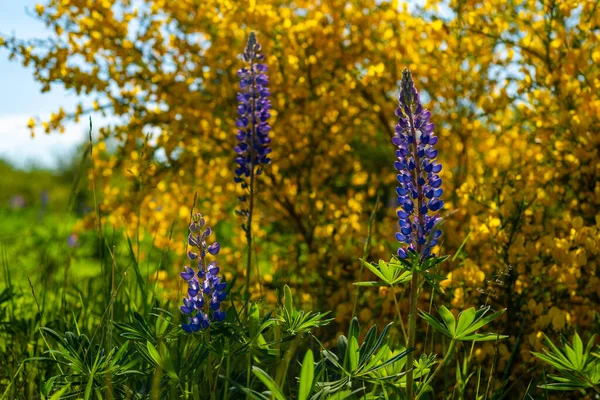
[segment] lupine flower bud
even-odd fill
[[[183,298],[183,304],[180,308],[182,313],[188,316],[188,322],[181,325],[187,333],[196,332],[201,329],[207,329],[210,325],[210,320],[218,322],[225,320],[226,313],[220,310],[221,303],[226,297],[226,283],[217,275],[220,269],[214,260],[209,263],[206,269],[204,259],[207,253],[214,256],[218,254],[220,246],[217,241],[208,246],[205,240],[212,232],[211,227],[206,227],[202,233],[201,229],[205,226],[205,221],[200,214],[195,214],[190,225],[190,232],[187,243],[199,252],[189,251],[188,258],[192,261],[197,260],[198,272],[186,265],[180,276],[188,283],[187,297]]]
[[[397,178],[399,185],[396,190],[398,203],[401,208],[397,213],[399,220],[400,229],[396,234],[396,239],[404,245],[398,249],[398,256],[403,259],[408,257],[408,252],[416,252],[420,254],[422,260],[431,256],[431,250],[438,242],[441,232],[435,228],[441,220],[440,214],[431,214],[442,209],[444,204],[440,198],[443,192],[441,188],[442,181],[438,174],[443,167],[436,160],[438,152],[433,147],[438,141],[438,137],[434,133],[434,124],[429,121],[431,113],[422,107],[419,94],[415,87],[410,70],[404,69],[402,76],[400,91],[398,96],[399,106],[395,113],[399,118],[392,141],[397,148],[396,152],[397,160],[394,165],[398,173]]]
[[[235,171],[235,182],[240,183],[243,189],[248,188],[249,184],[248,180],[252,172],[261,173],[261,166],[271,163],[268,154],[272,151],[269,145],[271,141],[269,134],[270,128],[268,121],[270,115],[271,103],[269,99],[270,92],[267,87],[268,79],[266,74],[268,67],[260,63],[264,58],[260,51],[261,47],[257,42],[253,31],[249,37],[245,51],[242,56],[244,60],[248,65],[237,72],[240,79],[240,91],[237,97],[239,102],[238,109],[238,118],[235,123],[238,128],[236,137],[239,143],[234,149],[237,154],[235,161],[238,165]],[[240,214],[245,214],[247,210],[242,210]]]

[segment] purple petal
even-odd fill
[[[220,244],[217,242],[215,242],[209,246],[207,250],[208,252],[214,256],[218,254],[220,250]]]

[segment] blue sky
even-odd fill
[[[67,156],[85,139],[87,121],[68,125],[64,134],[54,133],[49,136],[40,131],[32,139],[26,126],[30,117],[38,117],[45,119],[53,112],[57,111],[59,106],[63,106],[67,111],[73,109],[78,98],[59,87],[53,87],[49,93],[42,94],[40,90],[41,86],[33,79],[33,69],[24,67],[18,61],[8,61],[9,52],[0,48],[0,158],[7,160],[18,167],[25,168],[34,164],[43,167],[55,167],[58,160]],[[0,0],[0,34],[7,36],[14,34],[20,38],[48,37],[45,25],[31,16],[37,0]]]

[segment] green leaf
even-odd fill
[[[564,370],[565,368],[564,364],[562,363],[554,357],[550,355],[536,352],[532,352],[533,355],[543,361],[544,361],[552,366],[558,370]]]
[[[585,357],[584,353],[583,344],[581,339],[577,332],[574,333],[573,342],[573,351],[574,351],[577,364],[579,370],[581,370],[584,366],[584,357]]]
[[[363,264],[365,266],[378,277],[383,281],[389,284],[391,282],[388,282],[385,276],[379,271],[377,267],[368,262],[361,259],[360,260]]]
[[[93,387],[94,379],[94,375],[92,374],[86,379],[88,379],[84,395],[84,400],[89,400],[91,396]]]
[[[471,324],[471,326],[462,333],[467,335],[476,331],[490,322],[494,320],[501,315],[507,310],[505,309],[501,310],[490,315],[486,317],[483,317],[487,311],[491,308],[488,306],[477,310],[475,318],[475,322]]]
[[[580,365],[579,360],[577,355],[571,346],[567,343],[565,343],[563,348],[566,355],[569,360],[573,366],[574,368],[572,369],[577,370],[581,369],[580,368]]]
[[[368,370],[378,362],[378,361],[373,362],[373,360],[380,359],[384,356],[386,356],[389,349],[384,346],[386,348],[381,348],[384,341],[387,337],[388,332],[393,323],[389,323],[382,331],[379,337],[375,343],[371,347],[370,351],[364,355],[364,361],[360,363],[368,363],[364,366],[364,370]],[[376,351],[377,355],[373,357]]]
[[[359,349],[357,337],[353,336],[352,335],[349,339],[348,353],[349,367],[350,371],[354,371],[357,369],[359,362],[358,363],[359,359],[358,349]]]
[[[584,360],[587,361],[595,342],[595,335],[596,337],[595,333],[590,339],[586,347],[584,355]],[[593,356],[597,358],[600,358],[600,356],[592,353]]]
[[[454,337],[456,333],[456,321],[454,315],[444,306],[439,307],[439,312],[450,334]]]
[[[391,282],[393,278],[393,269],[384,261],[380,259],[378,263],[378,267],[384,277],[386,282]]]
[[[125,231],[130,256],[133,261],[134,271],[138,286],[142,293],[142,298],[144,301],[145,305],[148,299],[148,298],[145,280],[142,275],[139,266],[137,257],[132,244],[131,239],[127,231]],[[124,220],[122,225],[126,226]]]
[[[161,366],[162,362],[161,356],[160,355],[158,351],[153,344],[148,341],[147,340],[146,346],[149,354],[151,358],[155,361],[156,365]]]
[[[346,358],[347,351],[348,347],[348,341],[345,335],[340,335],[337,340],[337,347],[338,353],[341,357]]]
[[[179,379],[178,375],[175,370],[173,364],[170,354],[164,342],[159,343],[159,352],[162,362],[161,366],[165,371],[170,378],[176,381]]]
[[[52,395],[49,399],[50,400],[60,400],[65,393],[69,390],[70,386],[70,384],[66,384],[68,385],[64,386],[59,390]]]
[[[587,388],[587,386],[583,384],[565,383],[551,383],[547,384],[543,384],[538,386],[539,388],[547,390],[562,391],[568,391],[581,390]]]
[[[327,397],[326,399],[329,400],[346,400],[352,393],[351,391],[347,390],[346,391],[338,392],[334,394]]]
[[[312,351],[309,349],[306,353],[304,357],[300,374],[299,389],[298,400],[307,400],[312,390],[313,383],[314,379],[314,359]]]
[[[359,333],[359,323],[357,318],[355,317],[354,317],[351,322],[349,330],[349,339],[350,337],[354,337],[357,339],[358,339]]]
[[[387,345],[383,345],[379,351],[371,358],[370,359],[364,367],[364,371],[368,373],[372,372],[371,369],[386,357],[388,357],[390,352],[389,348]]]
[[[364,364],[367,360],[372,354],[371,350],[374,350],[374,346],[377,338],[377,328],[374,324],[369,330],[366,335],[364,340],[359,349],[360,356],[358,364],[360,365]]]
[[[400,275],[393,280],[392,284],[404,283],[410,281],[412,278],[412,273],[408,271],[403,271]]]
[[[424,311],[420,311],[420,315],[422,319],[423,319],[431,326],[436,330],[441,333],[451,338],[453,338],[453,336],[443,324],[442,324],[435,318],[430,314]]]
[[[292,315],[294,310],[293,305],[293,301],[292,294],[291,290],[288,285],[284,285],[284,307],[287,312],[291,317]]]
[[[475,308],[473,307],[459,313],[458,317],[458,321],[456,329],[457,336],[462,334],[465,329],[472,324],[474,320],[476,315]]]
[[[271,393],[272,397],[278,400],[287,400],[273,379],[263,370],[258,367],[254,366],[252,368],[253,372],[265,385]]]
[[[457,340],[466,341],[472,341],[476,342],[483,341],[493,341],[503,339],[508,337],[508,335],[501,335],[494,333],[489,332],[489,333],[474,334],[466,336],[462,336],[459,338],[457,338]]]
[[[375,287],[388,286],[385,282],[369,281],[365,281],[363,282],[356,282],[352,284],[354,285],[364,287]]]
[[[564,368],[568,370],[571,369],[575,369],[575,368],[563,353],[563,352],[559,350],[557,346],[555,346],[553,342],[545,335],[544,335],[547,345],[551,348],[551,352],[548,352],[548,355],[552,355],[558,362],[562,363]]]
[[[380,364],[372,368],[368,371],[367,372],[371,373],[391,365],[397,362],[401,359],[407,356],[409,352],[413,351],[415,349],[407,349],[397,354]]]

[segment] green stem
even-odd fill
[[[247,372],[246,387],[248,390],[246,397],[247,400],[251,398],[250,395],[250,391],[251,371],[251,360],[252,354],[251,356],[252,349],[250,348],[248,349],[247,368]]]
[[[404,337],[405,345],[406,346],[407,345],[407,341],[408,339],[406,330],[403,321],[399,305],[395,291],[395,287],[391,284],[391,288],[395,305],[396,311],[397,312],[401,328]]]
[[[376,212],[377,212],[379,204],[379,195],[378,193],[376,200],[375,206],[370,216],[366,240],[363,249],[363,260],[367,260],[368,254],[369,254],[372,235],[372,229],[374,224]],[[355,290],[355,295],[353,308],[352,313],[352,320],[355,316],[358,300],[360,287],[358,285]],[[360,264],[359,277],[359,281],[362,281],[362,275],[364,267],[364,263],[362,261]]]
[[[226,375],[224,393],[224,400],[227,400],[228,398],[229,385],[230,373],[230,356],[228,351],[228,353],[226,363]]]
[[[251,159],[250,163],[249,206],[246,230],[247,246],[248,246],[246,272],[246,301],[249,301],[250,297],[250,279],[252,259],[252,222],[254,203],[254,185],[255,175],[254,171],[255,165],[255,154],[254,143],[256,132],[255,120],[256,100],[253,94],[250,120],[251,126],[251,134],[249,148]],[[254,93],[256,82],[255,84],[254,62],[251,60],[250,68],[252,79],[251,92]]]
[[[412,350],[408,353],[407,362],[407,396],[408,400],[414,400],[413,383],[414,352],[416,329],[416,305],[418,297],[418,274],[414,273],[411,281],[410,290],[410,307],[409,322],[408,343],[407,348]]]
[[[408,349],[414,349],[408,354],[407,365],[408,370],[407,375],[407,392],[408,400],[413,400],[414,396],[413,389],[413,374],[414,352],[416,329],[416,305],[418,298],[418,292],[419,288],[418,283],[418,266],[413,266],[413,275],[410,290],[410,305],[409,326]],[[424,214],[421,213],[424,203],[423,186],[418,184],[419,177],[421,177],[421,166],[418,154],[417,136],[413,118],[412,111],[407,114],[411,133],[413,139],[412,150],[415,167],[413,174],[413,181],[417,191],[417,204],[418,226],[425,227]],[[419,244],[417,239],[416,251],[420,258],[422,252],[422,245]]]
[[[3,400],[6,398],[7,398],[8,393],[21,370],[24,364],[24,362],[22,362],[19,366],[19,367],[13,377],[10,381],[1,399]]]
[[[212,363],[211,361],[210,352],[209,354],[206,365],[206,372],[208,376],[209,380],[209,386],[210,396],[211,400],[216,400],[214,387],[213,386],[213,371],[211,371],[211,367]],[[205,332],[205,339],[207,344],[210,343],[210,331],[208,328]]]
[[[283,368],[278,368],[276,378],[276,382],[279,388],[283,391],[285,384],[285,377],[287,376],[287,372],[289,368],[289,365],[296,352],[299,345],[299,340],[297,335],[291,343],[285,355],[284,360],[284,364]]]
[[[600,394],[600,388],[596,385],[595,385],[590,382],[591,387],[592,387],[597,394]]]

